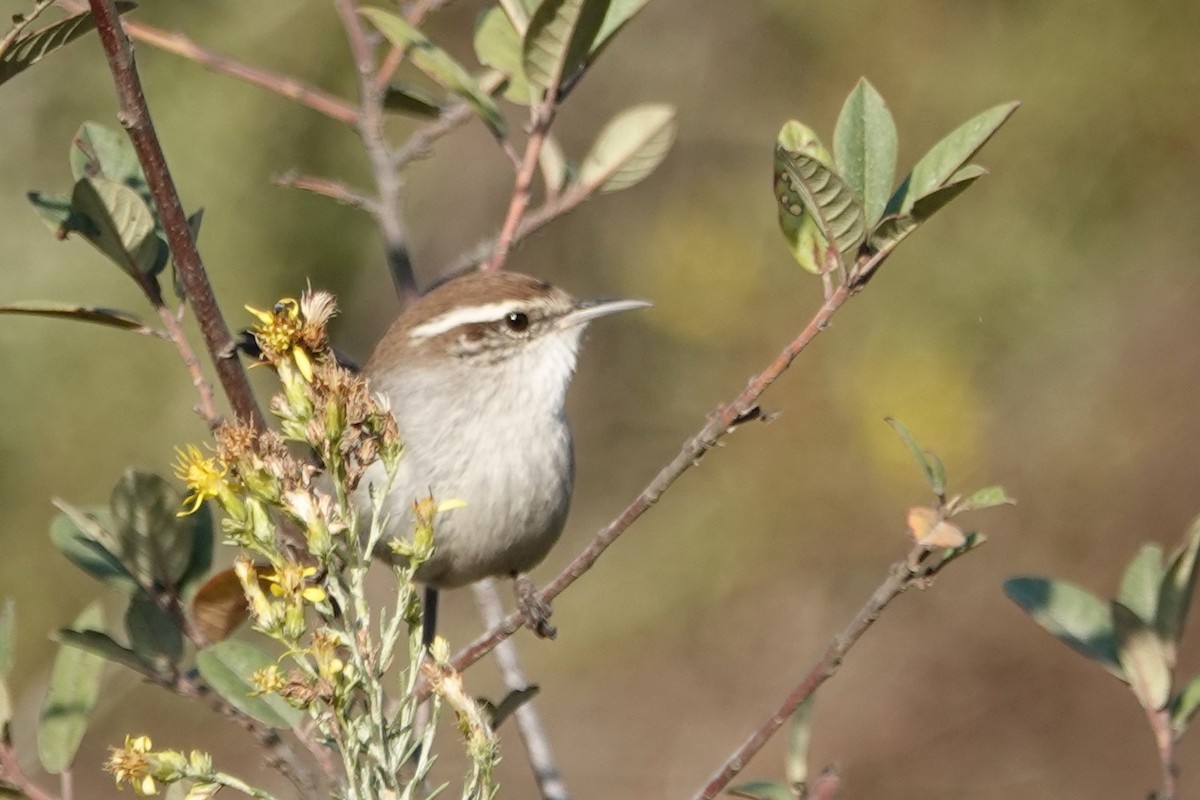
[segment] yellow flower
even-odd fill
[[[189,445],[185,448],[176,448],[178,460],[175,466],[175,473],[178,478],[186,483],[191,493],[185,500],[183,506],[176,516],[184,516],[196,512],[206,499],[218,497],[226,487],[226,480],[227,469],[214,458],[205,458],[201,451],[195,445]]]
[[[324,601],[327,595],[324,589],[316,585],[306,585],[306,580],[317,573],[317,568],[312,566],[304,566],[295,562],[287,562],[281,567],[276,569],[275,573],[266,574],[262,577],[271,583],[270,590],[274,596],[297,602],[301,599],[313,603],[318,603]]]
[[[282,672],[277,665],[273,664],[257,670],[251,675],[250,682],[254,689],[252,694],[257,695],[279,693],[286,685],[286,680]]]
[[[345,670],[345,663],[338,655],[338,641],[334,635],[324,629],[314,634],[313,641],[310,652],[316,663],[319,677],[332,681]]]
[[[246,305],[246,310],[256,316],[261,324],[251,329],[265,357],[273,363],[290,356],[307,383],[311,382],[313,374],[311,360],[302,343],[305,325],[300,306],[293,298],[284,298],[277,303],[271,311],[262,311]]]
[[[156,794],[157,788],[154,779],[151,775],[151,765],[149,757],[152,745],[150,738],[146,736],[131,737],[126,735],[124,748],[110,748],[110,755],[103,769],[113,775],[119,789],[122,783],[129,783],[137,794],[144,796]]]

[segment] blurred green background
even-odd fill
[[[905,550],[904,510],[927,499],[917,468],[882,418],[896,415],[947,462],[953,489],[1001,482],[1021,503],[978,520],[992,539],[924,592],[902,596],[818,696],[813,764],[840,763],[846,798],[1142,797],[1158,783],[1154,747],[1130,692],[1029,623],[1001,594],[1000,581],[1015,573],[1053,574],[1111,594],[1124,563],[1147,539],[1173,546],[1200,508],[1199,346],[1200,5],[1191,0],[842,2],[654,0],[608,50],[565,107],[556,129],[568,153],[580,158],[605,119],[635,101],[666,101],[679,106],[679,143],[657,173],[633,190],[596,199],[518,248],[509,264],[583,294],[649,297],[656,308],[595,326],[571,397],[580,475],[569,532],[537,576],[546,579],[637,493],[717,403],[731,399],[816,310],[820,283],[795,268],[777,231],[771,190],[771,146],[782,122],[798,117],[829,138],[844,95],[866,74],[889,102],[900,128],[902,170],[952,126],[1009,98],[1025,104],[979,158],[991,174],[912,238],[764,400],[776,421],[746,426],[690,473],[557,604],[558,642],[520,641],[567,784],[577,798],[686,796],[776,704]],[[175,445],[205,438],[185,372],[164,342],[71,323],[0,318],[1,593],[18,601],[17,742],[32,757],[32,729],[52,652],[44,632],[68,622],[99,590],[53,551],[46,536],[53,495],[81,504],[101,502],[125,465],[167,469]],[[311,283],[341,297],[335,338],[362,358],[398,310],[371,221],[356,211],[270,184],[289,168],[369,183],[354,133],[287,102],[142,45],[138,59],[161,138],[187,207],[206,209],[200,248],[232,325],[248,324],[242,305],[264,306]],[[84,119],[116,123],[112,84],[93,37],[73,45],[0,90],[0,303],[38,298],[146,310],[129,282],[83,242],[57,243],[24,200],[26,190],[66,188],[68,140]],[[154,2],[134,14],[231,54],[349,95],[354,84],[346,47],[329,3]],[[498,228],[511,186],[510,168],[477,123],[409,171],[407,213],[415,262],[424,281]],[[77,768],[81,798],[113,793],[95,766],[126,732],[149,732],[162,747],[209,746],[221,767],[287,792],[256,760],[249,736],[186,701],[168,698],[115,670]],[[478,0],[459,0],[432,21],[430,33],[465,60]],[[504,730],[503,798],[534,792],[513,730]],[[450,640],[462,643],[479,628],[467,594],[450,599],[443,615]],[[1184,795],[1200,789],[1200,734],[1181,743]],[[745,775],[781,778],[782,745],[774,742]],[[493,667],[472,670],[472,689],[497,694]],[[1200,667],[1195,640],[1182,654],[1187,677]],[[27,4],[0,0],[6,16]]]

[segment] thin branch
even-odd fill
[[[879,617],[890,602],[900,594],[915,585],[926,585],[948,561],[935,561],[926,567],[925,562],[930,552],[925,546],[916,545],[904,561],[893,564],[885,580],[876,589],[848,626],[832,639],[823,654],[777,708],[726,760],[712,775],[706,784],[692,796],[692,800],[713,800],[752,759],[779,728],[783,726],[801,704],[813,694],[819,686],[835,674],[846,654]]]
[[[325,116],[348,125],[357,124],[357,109],[347,101],[290,75],[275,72],[242,62],[200,45],[183,33],[167,31],[139,21],[127,20],[123,24],[129,36],[156,48],[192,61],[205,68],[274,93],[305,106]],[[62,3],[64,8],[82,10],[86,4],[68,1]]]
[[[1157,710],[1147,710],[1146,714],[1154,737],[1159,755],[1159,761],[1163,784],[1163,793],[1151,795],[1159,800],[1175,800],[1178,796],[1178,768],[1175,758],[1175,734],[1172,730],[1170,708]]]
[[[643,514],[653,506],[667,489],[722,438],[750,416],[760,396],[788,367],[803,350],[827,327],[832,316],[853,295],[853,290],[845,285],[840,287],[823,304],[807,325],[775,358],[762,372],[752,378],[745,389],[728,405],[719,406],[709,414],[707,422],[697,433],[685,442],[679,454],[666,466],[619,516],[598,532],[586,548],[574,558],[542,592],[541,597],[547,602],[553,600],[592,566],[606,549]],[[451,661],[453,668],[461,672],[518,630],[522,624],[520,613],[512,613],[457,654]],[[428,693],[428,686],[422,686],[420,691],[423,696]]]
[[[533,700],[528,700],[515,711],[515,721],[543,800],[570,800],[570,795],[563,781],[548,738]],[[528,688],[529,684],[520,665],[516,644],[510,639],[497,645],[494,657],[509,691],[520,691]],[[488,579],[473,585],[476,600],[485,624],[490,627],[499,623],[503,618],[503,606],[494,580]]]
[[[12,787],[30,800],[61,800],[36,784],[26,776],[20,765],[17,753],[6,733],[0,741],[0,784],[4,784]]]
[[[388,265],[398,294],[407,305],[419,296],[402,216],[401,199],[403,184],[396,170],[384,131],[383,97],[385,88],[377,84],[374,53],[354,0],[334,0],[334,5],[343,26],[358,74],[359,98],[357,129],[369,160],[378,195],[378,212],[375,216],[384,239]]]
[[[392,159],[394,168],[401,168],[416,160],[428,157],[435,142],[454,131],[474,118],[474,113],[469,105],[464,102],[458,102],[444,109],[438,119],[423,126],[413,133],[406,142],[393,153]],[[491,70],[479,78],[478,82],[481,89],[490,94],[496,93],[506,80],[505,76],[496,70]],[[497,139],[498,143],[515,167],[520,165],[520,157],[507,140]]]
[[[220,422],[220,416],[215,403],[212,385],[204,375],[199,361],[177,317],[160,299],[155,306],[170,339],[173,343],[191,378],[199,399],[196,411],[212,429]]]
[[[374,199],[342,182],[332,179],[290,171],[273,179],[275,185],[284,188],[292,188],[310,192],[327,197],[341,204],[364,210],[374,216],[379,215],[379,205]]]
[[[54,4],[55,0],[38,0],[30,11],[23,14],[17,14],[12,17],[13,26],[0,40],[0,56],[6,53],[14,44],[26,28],[31,24],[48,8]]]
[[[221,382],[237,417],[263,429],[264,423],[243,368],[236,357],[233,340],[215,298],[167,165],[148,110],[135,64],[133,50],[111,0],[88,0],[114,81],[119,100],[119,119],[129,135],[144,172],[181,280]]]
[[[557,90],[555,86],[548,89],[544,100],[535,113],[534,122],[515,178],[513,191],[505,218],[495,242],[495,246],[490,259],[482,268],[486,271],[496,271],[502,269],[515,242],[518,229],[531,200],[533,184],[537,170],[540,153],[555,115]]]

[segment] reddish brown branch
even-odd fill
[[[274,178],[275,185],[285,188],[293,188],[325,196],[339,203],[364,210],[373,215],[378,215],[379,208],[375,200],[339,181],[327,178],[299,173],[292,171]]]
[[[264,423],[243,368],[236,358],[232,338],[216,301],[153,125],[136,68],[132,48],[111,0],[88,0],[114,80],[119,101],[119,119],[129,135],[144,172],[182,283],[195,314],[208,351],[214,362],[217,373],[237,417],[262,428]]]
[[[16,751],[6,734],[0,742],[0,783],[11,787],[30,800],[59,800],[59,798],[36,784],[26,776],[21,767]]]

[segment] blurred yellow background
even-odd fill
[[[957,123],[1000,101],[1025,103],[978,159],[993,172],[909,240],[764,399],[776,421],[745,426],[685,478],[556,604],[557,643],[519,638],[567,784],[577,799],[686,797],[779,701],[905,550],[904,510],[928,499],[915,465],[882,417],[897,416],[946,461],[953,490],[1000,482],[1021,504],[978,518],[991,540],[923,592],[902,596],[818,696],[813,766],[835,761],[845,770],[843,798],[1144,797],[1158,782],[1154,748],[1138,706],[1126,688],[1034,627],[1000,592],[1001,580],[1016,573],[1052,574],[1113,594],[1123,565],[1144,540],[1173,546],[1200,508],[1200,345],[1200,56],[1200,5],[1191,0],[842,2],[655,0],[614,42],[566,105],[555,128],[569,156],[582,157],[602,122],[635,101],[677,104],[680,140],[661,168],[636,189],[596,199],[519,247],[508,264],[581,294],[648,297],[656,308],[595,325],[570,400],[580,475],[567,536],[535,576],[546,580],[641,489],[719,402],[730,400],[804,323],[820,302],[820,282],[795,267],[777,230],[770,188],[773,137],[787,118],[800,118],[829,140],[843,98],[864,74],[888,100],[900,129],[902,171]],[[0,317],[0,593],[18,601],[17,740],[33,763],[32,727],[53,650],[45,637],[101,590],[53,551],[46,534],[54,495],[79,504],[100,503],[127,464],[167,470],[175,445],[205,438],[185,371],[165,343],[67,322]],[[242,304],[262,307],[311,283],[338,293],[343,310],[333,336],[361,359],[398,310],[373,224],[362,213],[270,183],[289,168],[367,184],[370,180],[355,133],[286,101],[141,45],[138,61],[165,150],[188,209],[206,208],[200,248],[232,326],[248,325]],[[85,38],[0,89],[0,303],[38,298],[147,311],[130,282],[83,242],[58,243],[24,200],[27,189],[66,189],[68,140],[84,119],[115,125],[114,91],[95,38]],[[158,0],[133,13],[228,53],[350,96],[354,75],[330,4]],[[407,173],[412,257],[425,282],[500,226],[512,173],[481,125],[472,124]],[[107,745],[146,730],[161,747],[210,747],[222,768],[288,792],[256,759],[249,736],[191,703],[163,696],[115,669],[78,762],[80,798],[113,794],[97,767]],[[430,35],[466,60],[478,0],[459,0],[432,20]],[[503,798],[535,792],[513,731],[504,729]],[[443,625],[454,643],[479,629],[468,595],[447,600]],[[1200,734],[1190,734],[1179,750],[1184,795],[1200,790]],[[782,743],[772,743],[744,776],[782,778]],[[472,689],[497,694],[493,666],[470,672]],[[1200,644],[1183,650],[1184,679],[1200,668]],[[28,6],[0,0],[5,16]],[[396,118],[397,137],[414,123]]]

